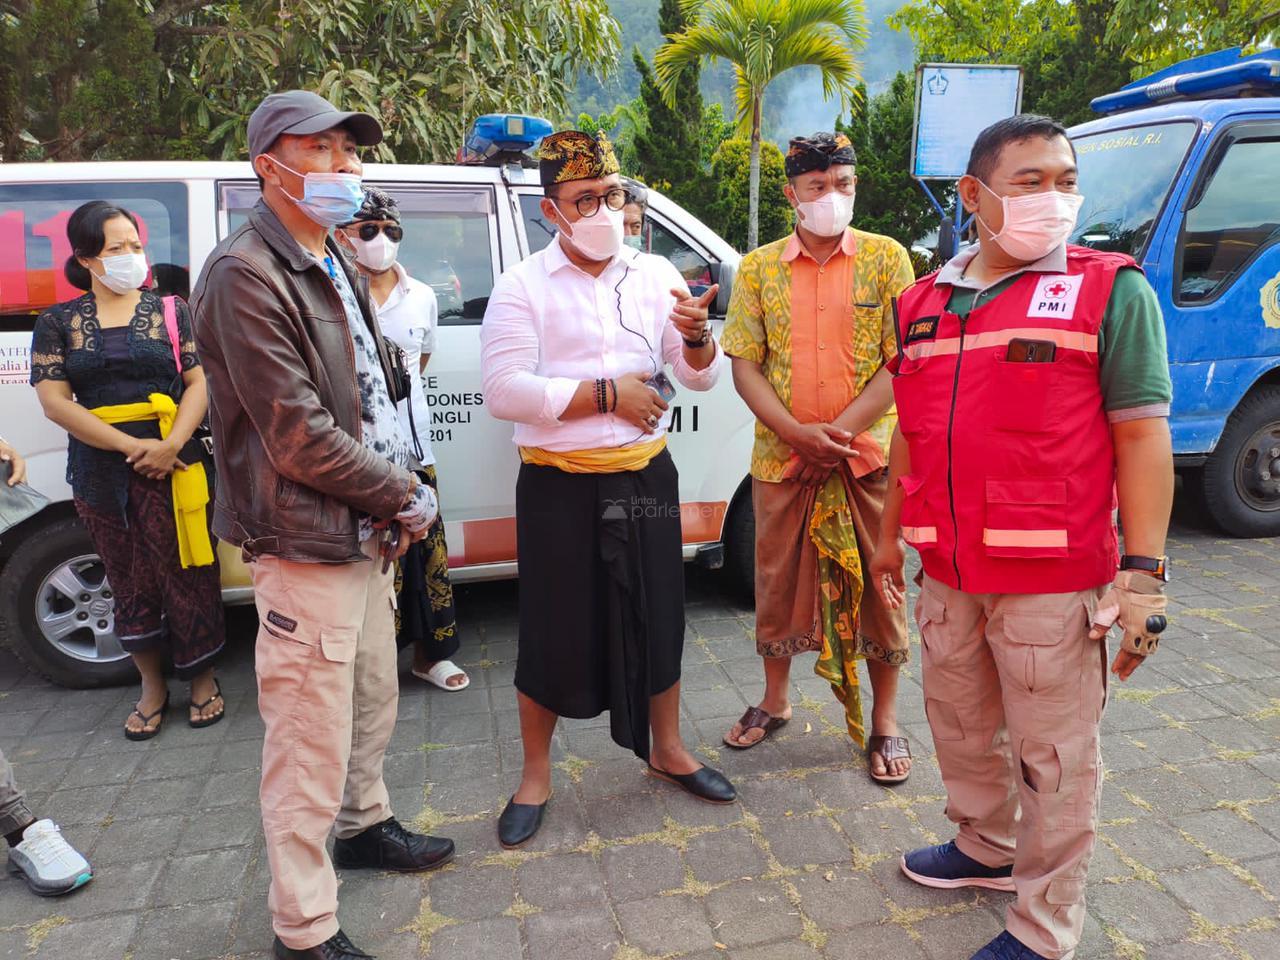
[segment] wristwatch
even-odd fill
[[[1160,580],[1167,583],[1169,580],[1167,556],[1153,557],[1126,554],[1121,557],[1120,564],[1120,570],[1135,570],[1147,573]]]
[[[702,347],[711,341],[711,328],[709,323],[704,324],[701,336],[696,340],[692,340],[688,338],[682,338],[685,345],[692,349],[697,349]]]

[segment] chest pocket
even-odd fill
[[[992,426],[996,431],[1022,433],[1038,433],[1054,429],[1058,422],[1062,375],[1062,358],[1047,362],[1012,362],[1006,359],[1007,347],[999,347],[990,372],[992,392],[990,405]]]
[[[852,340],[852,358],[856,364],[871,366],[868,378],[879,365],[883,358],[882,353],[883,313],[880,304],[864,303],[853,303],[851,310]]]

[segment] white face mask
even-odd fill
[[[372,241],[365,241],[358,237],[347,237],[354,249],[357,262],[372,271],[379,273],[384,272],[392,267],[397,258],[399,243],[391,240],[381,231]]]
[[[140,288],[146,279],[149,269],[145,253],[117,255],[99,258],[103,264],[104,274],[92,274],[107,288],[118,294],[124,294]]]
[[[613,258],[623,246],[624,224],[624,212],[611,210],[602,201],[595,214],[577,221],[562,229],[575,248],[590,260],[599,262]]]
[[[856,196],[833,191],[816,200],[797,203],[797,209],[801,216],[800,225],[806,230],[819,236],[832,237],[840,235],[850,225]]]
[[[1003,229],[998,233],[993,232],[992,239],[1010,256],[1022,262],[1034,262],[1046,256],[1065,242],[1075,228],[1079,211],[1084,199],[1081,194],[1051,190],[1023,196],[999,196],[982,182],[978,181],[983,188],[1001,200],[1003,211]]]

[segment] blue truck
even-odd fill
[[[1244,56],[1234,49],[1186,60],[1091,103],[1099,117],[1069,130],[1077,151],[1083,202],[1073,243],[1129,254],[1140,263],[1159,296],[1166,326],[1173,393],[1171,424],[1175,461],[1184,486],[1221,530],[1238,537],[1280,536],[1280,49]]]

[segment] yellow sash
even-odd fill
[[[215,558],[208,530],[206,512],[209,496],[207,476],[203,463],[195,462],[185,470],[176,469],[171,473],[172,496],[176,529],[182,568],[211,565]],[[162,439],[170,435],[177,413],[177,405],[170,396],[160,393],[152,393],[146,402],[100,406],[89,411],[108,424],[158,420]]]
[[[663,436],[647,443],[617,448],[598,448],[576,451],[557,452],[535,447],[520,446],[519,450],[522,461],[529,464],[554,467],[569,473],[612,473],[643,470],[665,447],[667,437]]]

